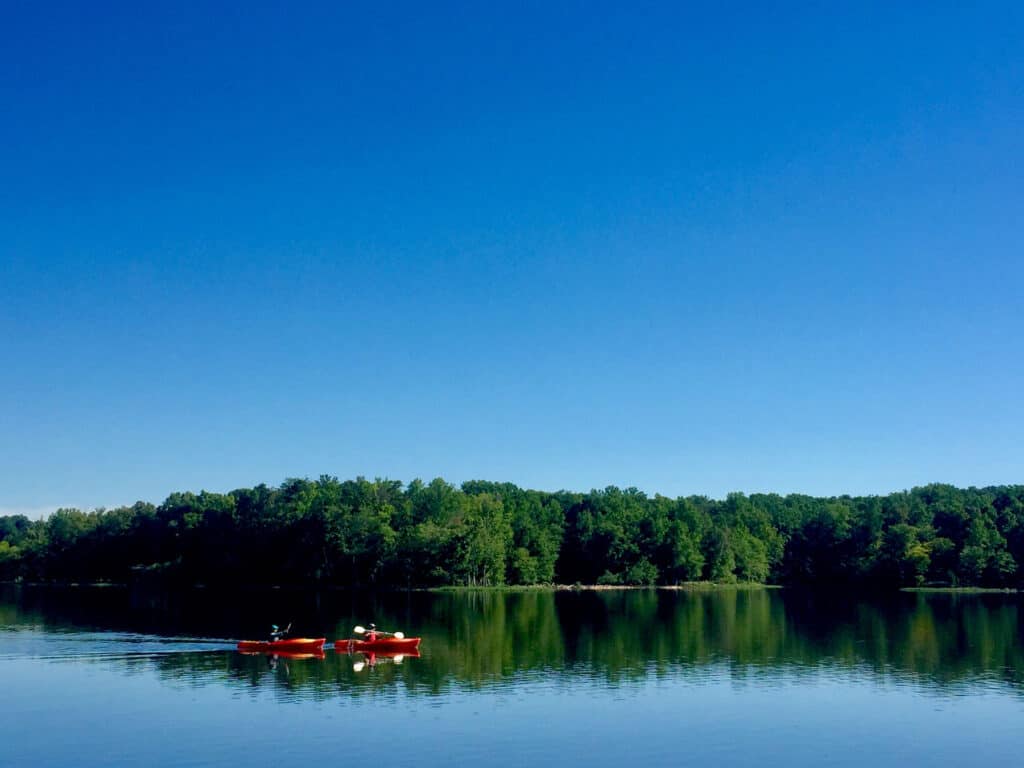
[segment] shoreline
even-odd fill
[[[1022,590],[1015,588],[964,587],[903,587],[899,591],[909,593],[963,594],[1019,594]]]
[[[612,592],[650,590],[674,592],[712,592],[774,590],[786,589],[786,585],[746,582],[729,583],[707,582],[686,582],[675,585],[623,585],[554,583],[526,585],[453,585],[426,587],[412,587],[357,585],[334,585],[312,584],[307,585],[191,584],[169,583],[145,580],[134,582],[46,582],[2,580],[0,586],[65,589],[119,589],[148,588],[181,590],[284,591],[352,592],[433,593],[492,592],[520,593],[531,592]],[[901,587],[886,593],[973,595],[995,594],[1012,595],[1024,593],[1023,589],[1006,587]],[[830,591],[836,588],[832,585],[822,585],[811,589]],[[878,590],[866,590],[871,594],[878,594]]]
[[[317,585],[274,585],[188,584],[165,583],[142,580],[138,582],[49,582],[27,581],[0,581],[0,585],[78,589],[123,589],[139,587],[158,587],[178,589],[203,590],[297,591],[302,590],[329,591],[425,592],[434,593],[477,591],[504,592],[585,592],[653,590],[670,591],[732,591],[782,589],[784,585],[766,584],[750,582],[729,583],[709,582],[686,582],[676,585],[620,585],[586,584],[480,585],[452,585],[428,587]]]
[[[478,586],[456,585],[437,587],[414,588],[410,591],[442,593],[447,592],[485,591],[526,592],[531,591],[554,592],[585,592],[654,590],[665,591],[732,591],[774,589],[783,589],[782,585],[763,584],[748,582],[740,583],[686,582],[678,585],[614,585],[592,584],[551,584]]]

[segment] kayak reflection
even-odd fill
[[[238,651],[242,656],[266,656],[272,659],[298,660],[311,659],[323,660],[327,657],[322,650],[312,652],[267,651]]]
[[[368,666],[371,670],[379,664],[402,664],[406,658],[419,658],[420,654],[418,650],[414,649],[413,650],[402,652],[356,652],[355,656],[361,656],[362,658],[354,662],[352,666],[354,672],[360,672]],[[352,654],[341,648],[336,648],[336,653],[340,654],[347,653],[351,656]]]

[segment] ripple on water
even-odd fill
[[[55,661],[85,659],[126,659],[157,656],[162,654],[185,653],[220,652],[234,649],[234,643],[221,639],[158,636],[132,633],[52,631],[34,628],[15,628],[5,627],[0,629],[0,659],[40,658]]]

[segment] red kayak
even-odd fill
[[[242,641],[237,644],[237,650],[245,652],[274,653],[280,652],[289,653],[320,653],[326,642],[326,638],[287,638],[274,641]]]
[[[416,651],[421,641],[420,637],[410,638],[381,637],[373,640],[364,640],[356,639],[338,640],[333,644],[336,651],[351,653],[358,652],[367,652],[401,654],[410,654]]]

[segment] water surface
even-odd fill
[[[1017,595],[895,595],[872,599],[782,591],[689,593],[660,591],[594,592],[322,594],[283,591],[234,593],[202,590],[175,593],[114,589],[41,589],[0,587],[0,742],[9,765],[285,765],[385,761],[391,766],[452,764],[616,766],[639,761],[649,765],[853,766],[958,765],[980,760],[1016,764],[1024,731],[1024,615]],[[289,623],[304,636],[347,637],[353,624],[370,622],[423,637],[420,657],[397,660],[327,652],[322,660],[239,655],[233,642],[264,635],[270,623]]]

